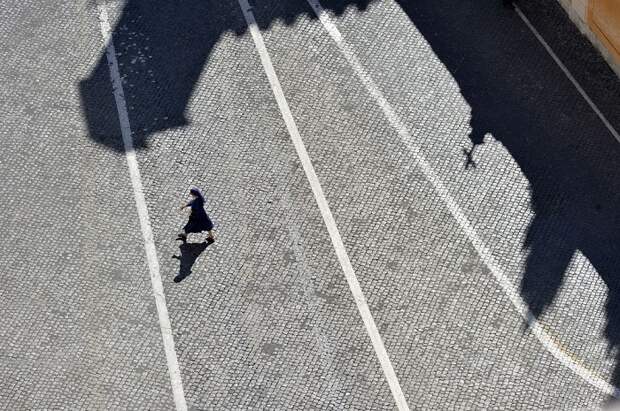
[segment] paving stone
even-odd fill
[[[516,14],[495,2],[338,0],[323,3],[363,65],[412,133],[412,142],[401,141],[305,1],[262,1],[251,4],[268,50],[411,409],[592,409],[608,399],[552,357],[529,331],[405,144],[417,145],[514,286],[547,329],[583,365],[617,386],[617,312],[615,272],[618,265],[618,145]],[[129,1],[107,3],[117,55],[189,409],[395,409],[394,403],[236,1]],[[0,409],[170,409],[174,407],[159,325],[98,22],[96,2],[47,4],[15,3],[0,10],[0,31],[8,40],[2,45],[2,148],[0,152],[0,214],[3,278],[1,301],[6,325],[0,332]],[[534,0],[519,3],[618,129],[618,81],[566,21],[560,8]],[[198,234],[183,248],[174,240],[187,215],[177,211],[193,184],[203,189],[216,229],[216,242],[208,246]]]

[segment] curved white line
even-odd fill
[[[414,139],[404,123],[396,113],[372,79],[363,67],[350,47],[344,40],[340,32],[317,0],[307,0],[326,30],[335,42],[364,86],[380,107],[390,124],[394,128],[421,170],[432,185],[452,215],[457,221],[477,252],[517,311],[524,319],[533,333],[545,348],[549,352],[562,364],[578,375],[590,384],[606,394],[620,397],[620,389],[610,384],[590,370],[579,364],[557,345],[528,308],[526,304],[514,288],[493,256],[491,250],[485,245],[464,213],[452,197],[439,177],[432,168],[418,147],[413,143]]]

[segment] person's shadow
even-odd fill
[[[207,241],[200,243],[184,243],[179,246],[180,251],[180,255],[173,255],[172,258],[180,260],[179,274],[174,278],[174,282],[178,283],[182,281],[190,275],[194,264],[200,255],[205,251],[209,244]]]

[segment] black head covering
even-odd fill
[[[203,196],[199,189],[195,187],[192,187],[189,192],[201,200],[200,201],[204,203],[204,201],[205,201]]]

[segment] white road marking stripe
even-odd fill
[[[238,0],[256,47],[276,100],[299,158],[311,187],[325,224],[329,233],[333,246],[369,336],[399,410],[410,410],[400,386],[399,382],[358,281],[325,196],[319,181],[298,130],[278,79],[252,12],[247,0]]]
[[[132,139],[130,126],[122,84],[120,76],[106,6],[98,2],[100,28],[105,46],[119,119],[128,167],[133,188],[136,205],[145,245],[145,249],[159,320],[172,388],[176,411],[186,411],[187,407],[183,389],[180,370],[176,355],[171,325],[168,314],[163,287],[161,279],[158,260],[143,190],[140,173]]]
[[[620,143],[620,136],[619,134],[607,119],[572,75],[565,65],[561,61],[553,51],[546,41],[542,37],[539,33],[533,26],[527,17],[524,15],[519,7],[515,5],[515,9],[517,13],[538,40],[571,82],[584,99],[598,116],[616,140]]]
[[[322,23],[370,94],[374,98],[388,120],[410,152],[421,170],[432,185],[466,235],[517,311],[524,319],[533,333],[546,349],[563,364],[596,388],[609,395],[620,396],[620,390],[604,380],[594,372],[577,363],[572,356],[561,349],[529,310],[526,304],[516,291],[488,248],[477,234],[473,226],[452,197],[447,189],[425,158],[421,151],[413,142],[413,138],[406,126],[390,105],[372,79],[366,72],[350,47],[344,40],[340,32],[317,0],[307,0]]]

